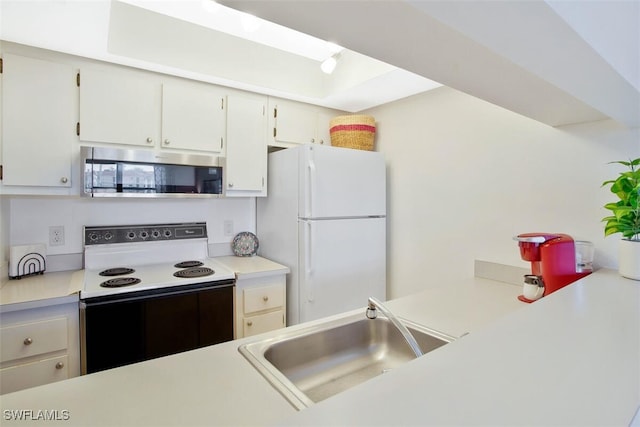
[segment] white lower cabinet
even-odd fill
[[[250,316],[243,319],[243,336],[246,337],[273,330],[282,328],[285,326],[284,317],[284,310],[279,310],[261,315]]]
[[[80,372],[78,305],[74,303],[8,312],[0,315],[2,326],[0,330],[0,395],[77,376]]]
[[[2,385],[2,393],[10,392],[24,389],[62,380],[69,378],[68,361],[68,355],[49,358],[29,363],[22,364],[6,368],[0,370],[0,382]]]
[[[286,283],[285,274],[281,275],[243,279],[240,275],[236,281],[236,338],[241,338],[285,327],[286,311]]]

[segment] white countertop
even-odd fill
[[[35,308],[42,306],[48,306],[78,301],[78,293],[82,287],[83,279],[83,270],[77,271],[70,271],[47,273],[16,279],[3,278],[0,284],[0,312],[7,312],[15,310],[19,310]]]
[[[240,344],[261,337],[253,337],[221,344],[1,396],[1,409],[68,410],[70,417],[63,425],[360,425],[523,425],[628,425],[640,401],[640,283],[621,278],[613,271],[600,271],[529,306],[514,299],[521,287],[480,279],[469,279],[468,283],[444,284],[438,288],[389,302],[388,306],[399,315],[453,335],[470,334],[423,357],[298,413],[251,366],[236,350]],[[13,425],[5,416],[2,425]],[[14,425],[29,425],[24,421],[15,421]]]
[[[392,371],[296,414],[279,424],[284,425],[440,425],[448,425],[623,426],[629,425],[640,403],[640,282],[621,278],[617,272],[602,270],[520,310],[516,310],[456,341]]]
[[[238,278],[247,278],[262,277],[281,274],[286,274],[290,272],[289,268],[280,264],[259,256],[244,257],[234,256],[224,256],[220,257],[216,257],[216,259],[228,268],[235,272]]]
[[[77,271],[47,272],[43,274],[24,277],[20,279],[10,279],[6,276],[0,280],[0,312],[28,309],[77,301],[84,282],[84,270]],[[289,272],[289,268],[259,256],[247,257],[226,256],[213,258],[233,271],[239,277],[260,277],[278,274],[285,274]]]

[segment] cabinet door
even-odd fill
[[[68,357],[64,355],[5,368],[0,370],[0,394],[8,393],[69,378],[68,363]]]
[[[224,102],[225,94],[215,86],[184,82],[186,83],[164,83],[162,90],[162,148],[186,149],[219,153],[223,151],[225,130],[225,115]]]
[[[285,323],[284,319],[285,317],[283,309],[273,312],[244,318],[243,327],[243,336],[247,337],[261,333],[285,327]]]
[[[146,79],[119,71],[88,68],[80,71],[80,141],[111,143],[153,147],[160,137],[161,99],[161,84],[152,80]]]
[[[325,109],[320,109],[317,115],[316,134],[316,139],[317,143],[325,145],[331,145],[330,132],[330,120],[339,114],[334,111]]]
[[[13,55],[5,54],[3,58],[2,91],[2,141],[3,185],[65,187],[71,186],[71,170],[72,144],[75,138],[74,101],[76,94],[74,69],[67,65]]]
[[[253,192],[236,194],[243,196],[249,195],[260,196],[266,196],[267,147],[265,135],[266,124],[265,99],[261,97],[251,97],[235,95],[229,95],[228,100],[227,125],[227,136],[228,140],[226,166],[226,196],[233,196],[235,192]]]
[[[310,105],[288,101],[278,100],[270,106],[270,112],[273,116],[274,125],[272,137],[274,142],[289,143],[311,143],[316,142],[316,137],[317,107]]]

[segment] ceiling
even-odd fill
[[[640,2],[619,0],[595,0],[587,2],[564,1],[390,0],[377,1],[357,0],[218,0],[224,5],[248,12],[265,19],[323,39],[330,39],[345,47],[441,83],[552,126],[558,126],[611,118],[630,127],[640,127]]]
[[[338,65],[330,76],[322,72],[319,64],[333,53],[325,41],[267,22],[251,30],[243,29],[240,13],[209,0],[38,0],[0,0],[0,39],[23,44],[170,74],[315,104],[346,111],[355,112],[440,86],[434,81],[347,49],[341,52]]]
[[[260,30],[238,32],[232,15],[223,15],[212,0],[0,0],[0,39],[310,103],[355,112],[438,87],[443,84],[547,124],[557,126],[611,118],[630,127],[640,127],[640,2],[621,0],[563,1],[427,0],[217,0],[223,5],[250,13],[280,25],[272,41]],[[325,39],[346,47],[333,75],[321,73],[319,63],[327,55]],[[301,48],[284,50],[276,44],[288,38],[287,28],[312,36]]]

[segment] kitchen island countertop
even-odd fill
[[[471,332],[455,342],[305,410],[298,412],[265,381],[237,351],[238,346],[251,340],[263,338],[274,332],[97,373],[2,396],[3,425],[30,425],[27,421],[14,420],[17,410],[30,410],[34,417],[40,409],[67,411],[69,420],[55,423],[62,425],[313,425],[412,425],[445,424],[628,425],[640,400],[640,287],[638,283],[620,278],[616,272],[602,270],[533,304],[527,305],[515,300],[521,287],[482,279],[471,279],[462,283],[448,284],[389,302],[388,306],[400,316],[456,336]],[[41,420],[34,419],[30,424],[43,425]]]

